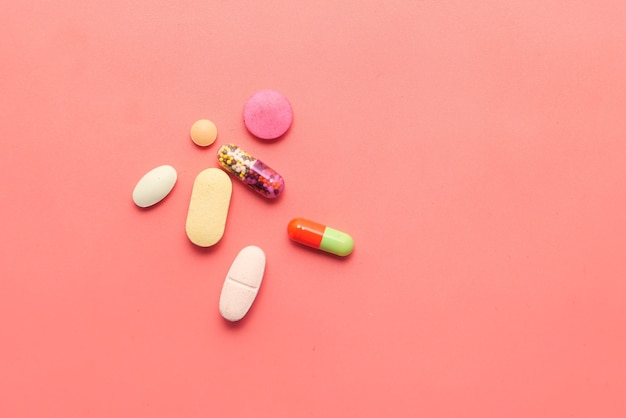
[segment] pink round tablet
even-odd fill
[[[262,90],[253,95],[247,102],[244,108],[243,116],[245,125],[249,132],[260,139],[269,140],[278,138],[284,134],[290,127],[293,119],[293,113],[291,105],[287,99],[281,93],[271,90]]]

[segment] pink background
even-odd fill
[[[626,1],[431,1],[67,1],[2,1],[0,17],[0,175],[0,417],[626,417],[626,115]],[[218,145],[236,142],[286,177],[285,195],[272,204],[235,183],[226,233],[219,245],[203,251],[189,243],[183,228],[193,179],[204,168],[215,167]],[[231,327],[217,313],[223,278],[238,250],[251,243],[263,247],[269,260],[260,296],[243,322]],[[290,131],[278,142],[262,143],[245,132],[241,113],[247,97],[263,88],[278,89],[291,100],[296,118]],[[287,239],[286,223],[300,215],[351,233],[356,251],[346,260],[297,246]],[[170,197],[152,210],[140,210],[133,205],[130,192],[143,173],[163,163],[176,166],[180,178]],[[197,148],[187,136],[192,122],[211,118],[219,128],[218,142],[208,149]]]

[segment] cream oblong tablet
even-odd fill
[[[249,246],[242,249],[233,262],[228,272],[222,288],[219,304],[219,309],[220,313],[225,319],[233,322],[241,320],[247,313],[255,299],[259,290],[265,270],[266,258],[262,249],[256,246]]]
[[[138,182],[135,187],[132,195],[134,203],[138,206],[144,208],[154,205],[164,199],[170,192],[173,188],[177,180],[177,172],[172,166],[166,165],[162,165],[151,170],[142,177]]]
[[[230,202],[232,190],[232,183],[228,175],[220,169],[210,168],[199,173],[194,182],[186,223],[186,233],[191,242],[202,247],[209,247],[219,242],[224,233]]]

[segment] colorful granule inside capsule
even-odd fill
[[[225,170],[238,178],[250,188],[267,198],[276,198],[284,190],[284,178],[273,169],[261,161],[255,158],[245,151],[233,144],[229,144],[221,147],[218,151],[218,162]]]

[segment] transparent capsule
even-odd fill
[[[250,188],[263,196],[267,198],[275,198],[279,196],[284,189],[285,184],[282,176],[273,169],[261,161],[253,157],[248,153],[234,144],[230,144],[221,146],[217,154],[219,165],[228,172],[239,179]]]

